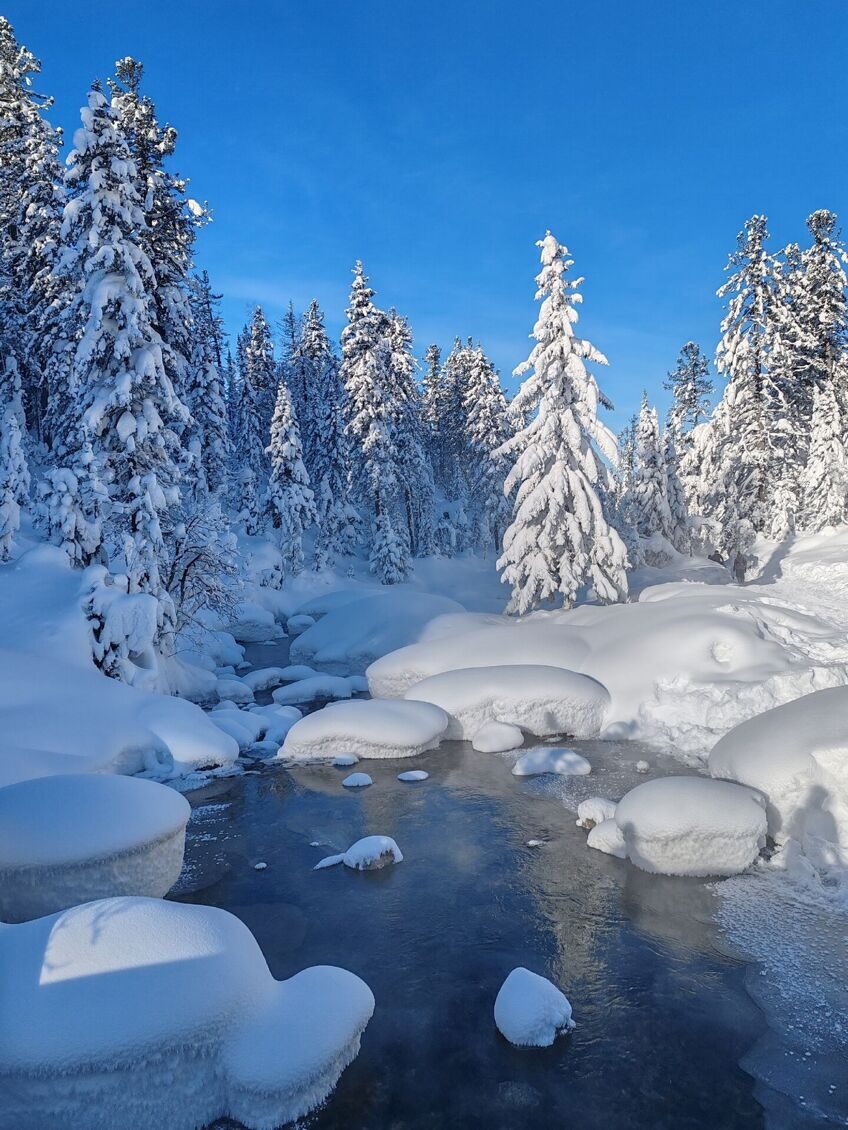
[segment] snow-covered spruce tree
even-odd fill
[[[467,471],[472,528],[476,547],[484,551],[501,548],[504,533],[509,523],[511,508],[503,488],[509,467],[500,450],[511,435],[506,400],[493,364],[478,345],[474,350],[464,395],[465,438],[470,460]]]
[[[468,497],[465,402],[465,392],[474,360],[471,342],[463,343],[457,338],[442,368],[442,390],[439,426],[441,439],[440,462],[440,483],[446,498],[466,506]]]
[[[516,491],[513,521],[505,535],[503,553],[497,564],[504,581],[512,585],[511,612],[524,613],[560,593],[565,607],[572,606],[582,585],[590,583],[598,599],[605,602],[623,599],[627,591],[625,547],[616,531],[608,525],[595,485],[609,486],[610,475],[595,446],[613,463],[617,448],[611,431],[598,419],[599,389],[585,362],[606,363],[604,356],[589,342],[574,335],[581,279],[567,280],[564,275],[572,263],[567,250],[548,232],[540,243],[542,268],[536,280],[542,305],[533,333],[536,343],[527,361],[518,367],[516,375],[531,372],[517,393],[518,410],[528,422],[498,453],[516,459],[504,486],[507,492]]]
[[[285,381],[280,379],[270,433],[271,438],[268,450],[271,468],[267,499],[267,508],[277,535],[285,576],[294,575],[302,570],[304,560],[303,549],[303,532],[316,521],[314,498],[303,462],[300,432],[290,396]]]
[[[139,234],[139,243],[151,264],[155,281],[151,289],[154,326],[162,339],[162,355],[166,373],[178,394],[185,399],[192,357],[192,317],[189,280],[197,229],[208,219],[206,209],[186,196],[187,181],[164,166],[176,151],[177,131],[169,125],[160,125],[153,102],[148,95],[140,93],[144,66],[130,56],[116,61],[116,76],[110,83],[113,105],[134,162],[137,194],[143,210],[145,223]]]
[[[398,479],[404,507],[410,551],[415,556],[426,556],[434,551],[434,506],[435,490],[432,468],[426,446],[421,418],[421,398],[416,379],[417,364],[412,353],[412,334],[407,320],[392,309],[388,313],[384,327],[386,363],[390,394],[396,406],[395,423]]]
[[[409,545],[405,529],[398,522],[397,496],[399,491],[398,456],[396,445],[397,404],[391,394],[384,335],[385,315],[374,306],[373,295],[361,263],[356,262],[346,324],[342,334],[342,379],[345,387],[347,416],[346,431],[350,444],[352,490],[359,503],[358,509],[369,538],[369,557],[372,570],[384,584],[399,583],[409,574]]]
[[[239,340],[241,359],[241,374],[236,447],[234,461],[237,467],[235,488],[240,517],[248,534],[256,534],[260,531],[264,498],[270,473],[270,463],[267,452],[270,439],[277,375],[270,328],[261,307],[257,306],[251,322]]]
[[[303,351],[314,374],[315,386],[315,410],[312,472],[310,478],[315,498],[317,529],[315,549],[315,565],[319,570],[331,567],[340,556],[352,554],[355,547],[356,511],[348,500],[349,479],[348,439],[345,433],[345,392],[340,373],[340,368],[326,332],[323,314],[314,300],[305,314],[303,328]]]
[[[98,560],[103,542],[103,520],[109,509],[108,491],[100,476],[89,441],[84,436],[79,443],[76,455],[71,466],[54,466],[47,470],[39,485],[41,520],[49,539],[63,549],[74,566],[85,567]]]
[[[421,418],[428,451],[435,476],[438,481],[440,465],[440,424],[442,416],[442,401],[443,395],[441,351],[438,345],[432,344],[427,347],[424,357],[425,370],[422,382],[421,405]]]
[[[680,459],[678,453],[678,433],[674,422],[670,419],[663,432],[663,460],[665,475],[665,493],[669,517],[669,539],[676,550],[687,555],[691,550],[692,540],[687,501],[681,475]]]
[[[706,419],[709,413],[710,401],[714,386],[709,374],[709,362],[696,343],[689,340],[681,349],[675,369],[668,373],[663,387],[673,393],[673,403],[669,416],[679,442],[688,432]]]
[[[30,487],[30,477],[22,446],[21,431],[17,414],[12,407],[7,407],[0,419],[0,563],[10,559],[13,539],[19,528],[21,507],[28,499]]]
[[[815,389],[809,457],[804,476],[803,522],[806,529],[816,531],[828,526],[836,526],[846,521],[846,503],[848,499],[848,454],[846,450],[846,418],[833,384],[827,382]]]
[[[213,294],[207,272],[191,278],[192,345],[186,396],[192,420],[184,439],[186,445],[195,449],[199,470],[199,487],[204,492],[220,495],[227,489],[231,459],[227,410],[222,372],[223,324],[217,310],[218,295]]]
[[[633,519],[639,534],[646,539],[654,539],[653,556],[660,559],[663,554],[662,542],[671,543],[672,523],[667,494],[667,476],[656,409],[650,406],[646,391],[642,398],[636,433],[635,466],[631,490]]]
[[[823,208],[807,218],[807,226],[813,238],[813,245],[802,252],[798,280],[798,314],[807,336],[809,373],[807,378],[809,386],[823,387],[828,382],[840,388],[845,372],[845,359],[848,354],[848,281],[845,270],[848,258],[837,224],[837,215]]]
[[[25,47],[17,43],[10,21],[0,16],[0,337],[3,353],[0,364],[13,367],[20,384],[20,403],[27,423],[37,441],[43,438],[44,385],[45,352],[43,348],[45,321],[49,318],[53,296],[52,271],[57,248],[62,206],[61,173],[58,158],[61,135],[44,116],[53,100],[37,93],[34,84],[40,71],[40,63]]]
[[[165,553],[161,518],[179,503],[176,432],[184,428],[188,415],[164,369],[161,340],[154,326],[152,266],[136,239],[145,222],[137,195],[134,165],[117,114],[96,86],[82,111],[82,127],[76,132],[66,178],[68,194],[61,234],[65,247],[59,266],[68,283],[70,299],[62,310],[58,332],[65,341],[73,343],[65,383],[70,413],[79,406],[77,435],[90,441],[94,464],[109,490],[110,504],[103,531],[112,568],[126,575],[128,593],[149,593],[157,602],[160,631],[173,620],[173,606],[161,583],[160,565]],[[73,453],[75,473],[83,468],[80,439]]]

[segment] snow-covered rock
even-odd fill
[[[507,977],[498,993],[494,1008],[494,1017],[497,1028],[510,1043],[519,1046],[547,1047],[553,1044],[557,1036],[574,1028],[571,1005],[564,994],[549,980],[522,967],[516,967]]]
[[[286,624],[286,632],[293,640],[312,627],[315,623],[315,619],[311,616],[302,613],[300,614],[295,614],[288,618]]]
[[[331,609],[293,642],[290,653],[293,662],[307,663],[333,674],[363,673],[370,662],[391,651],[419,639],[425,627],[438,617],[463,611],[462,606],[447,598],[406,590],[398,592],[385,589],[359,596],[356,600],[345,601]]]
[[[343,779],[341,783],[345,788],[358,788],[367,787],[373,784],[373,780],[369,774],[362,772],[356,772]]]
[[[629,859],[642,870],[669,875],[719,876],[740,873],[753,862],[765,842],[766,832],[765,798],[755,790],[728,782],[702,777],[666,777],[647,781],[627,793],[617,805],[614,819],[624,838]]]
[[[236,618],[227,627],[227,631],[233,636],[235,640],[242,643],[259,642],[281,638],[284,634],[282,628],[277,623],[272,612],[257,603],[249,601],[244,601],[238,606]]]
[[[353,754],[342,754],[335,757],[332,762],[333,766],[340,768],[350,767],[358,763],[360,758]]]
[[[319,674],[312,668],[305,665],[288,665],[283,667],[275,666],[255,669],[246,673],[241,677],[243,682],[255,692],[260,692],[277,687],[282,684],[310,678]]]
[[[421,702],[358,700],[331,704],[297,722],[289,732],[279,754],[282,758],[304,761],[336,758],[339,754],[354,753],[362,758],[388,758],[412,756],[438,746],[449,723],[448,715],[436,706]]]
[[[598,824],[614,817],[617,805],[615,801],[601,797],[591,797],[579,803],[577,811],[577,826],[589,829]]]
[[[233,702],[237,704],[246,704],[254,702],[254,692],[241,678],[229,677],[222,677],[217,679],[216,684],[217,695],[220,700]]]
[[[192,809],[182,795],[157,782],[109,774],[71,774],[25,781],[0,789],[0,921],[17,922],[53,913],[79,903],[117,895],[164,896],[179,877],[183,859],[185,830]]]
[[[298,680],[284,686],[280,686],[271,693],[274,702],[281,705],[308,703],[324,700],[347,699],[362,689],[362,685],[358,678],[320,674]]]
[[[756,788],[766,794],[769,832],[779,845],[795,840],[815,868],[828,870],[836,864],[848,867],[848,686],[818,691],[763,713],[735,727],[716,744],[709,756],[709,771],[714,777],[725,778]]]
[[[429,773],[422,770],[412,770],[399,773],[396,778],[403,782],[417,782],[425,780],[429,778]]]
[[[238,744],[239,750],[243,751],[262,739],[268,727],[266,720],[264,716],[252,710],[241,710],[232,703],[226,703],[234,709],[214,709],[208,713],[208,718],[219,730],[228,735]]]
[[[603,853],[611,855],[621,859],[627,859],[628,853],[624,835],[613,817],[601,821],[590,828],[587,839],[587,846]]]
[[[520,757],[513,767],[512,772],[514,776],[529,776],[543,774],[556,774],[566,776],[590,774],[591,766],[587,760],[572,750],[564,748],[548,747],[538,747],[528,751]]]
[[[407,700],[431,702],[451,714],[451,722],[446,735],[448,739],[470,739],[486,724],[493,721],[514,724],[538,737],[566,733],[579,738],[595,736],[601,729],[609,703],[609,696],[605,688],[592,678],[558,667],[531,664],[510,666],[462,668],[425,679],[408,690],[404,696]]]
[[[492,721],[484,724],[473,736],[472,745],[474,749],[481,752],[490,753],[506,752],[518,748],[523,744],[524,736],[522,730],[516,726],[508,723]]]
[[[262,734],[262,740],[267,742],[276,743],[277,748],[283,742],[289,730],[302,716],[302,712],[293,706],[282,706],[274,704],[259,706],[252,706],[250,712],[263,718],[265,728]],[[276,753],[276,748],[272,752]]]
[[[403,856],[396,842],[390,837],[379,835],[373,835],[361,839],[354,843],[346,852],[326,857],[315,865],[314,870],[322,869],[342,864],[352,869],[361,871],[379,869],[387,865],[403,861]]]
[[[131,1127],[135,1130],[191,1130],[228,1116],[251,1130],[267,1130],[304,1116],[326,1098],[344,1069],[357,1054],[362,1033],[373,1013],[374,999],[368,987],[350,972],[327,966],[308,969],[283,982],[275,981],[252,934],[240,920],[221,909],[141,898],[118,898],[92,902],[21,925],[0,925],[0,997],[3,1001],[3,1022],[0,1026],[0,1076],[4,1080],[2,1124],[20,1130],[61,1130],[72,1125],[97,1130]]]

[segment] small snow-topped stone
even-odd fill
[[[513,775],[526,776],[550,773],[561,775],[585,775],[591,773],[591,765],[587,760],[570,749],[561,748],[539,747],[530,750],[519,758],[512,770]]]
[[[254,870],[260,871],[268,868],[267,862],[257,862],[254,866]]]
[[[334,758],[332,763],[334,767],[343,768],[352,766],[358,763],[360,758],[353,754],[341,754]]]
[[[426,771],[420,770],[414,770],[403,772],[397,775],[397,779],[403,782],[413,782],[422,781],[428,779],[429,775]]]
[[[765,841],[766,829],[765,798],[755,790],[728,782],[701,777],[667,777],[652,780],[638,786],[623,797],[616,807],[615,820],[624,837],[629,859],[645,871],[674,875],[730,875],[744,870],[754,860]]]
[[[349,788],[357,788],[369,786],[373,784],[373,780],[369,774],[362,772],[359,772],[348,775],[342,782],[343,786]]]
[[[289,732],[280,753],[282,757],[302,761],[332,758],[345,753],[354,753],[363,758],[392,758],[412,756],[437,747],[449,723],[448,715],[438,707],[428,703],[397,700],[357,700],[331,704],[297,722]]]
[[[217,679],[215,688],[220,700],[241,704],[248,704],[254,702],[254,693],[250,686],[237,677],[222,677]]]
[[[644,760],[640,760],[636,762],[635,767],[636,772],[642,774],[647,774],[650,770],[650,766],[648,762]]]
[[[286,623],[286,630],[288,635],[293,638],[300,636],[315,624],[315,619],[311,616],[301,613],[289,617]]]
[[[11,921],[38,917],[83,902],[114,895],[135,894],[162,897],[177,880],[182,866],[185,831],[192,810],[184,797],[174,790],[151,780],[105,774],[70,774],[29,780],[0,788],[0,919]]]
[[[452,717],[446,737],[450,739],[469,739],[487,723],[494,721],[513,724],[537,736],[565,733],[581,738],[595,736],[601,729],[610,701],[606,688],[598,681],[586,675],[558,667],[539,665],[504,665],[506,666],[466,668],[432,676],[416,684],[405,693],[404,699],[429,702],[441,707]]]
[[[272,693],[273,701],[279,705],[287,705],[335,699],[348,699],[356,692],[359,684],[354,684],[351,679],[345,677],[321,674],[317,674],[277,688]]]
[[[487,722],[474,735],[472,742],[473,748],[478,751],[488,753],[506,752],[518,748],[523,744],[524,736],[522,730],[518,727],[504,722]]]
[[[611,855],[621,859],[627,859],[627,846],[623,835],[614,818],[611,817],[603,820],[591,827],[587,839],[587,846],[603,853]]]
[[[543,1047],[550,1046],[559,1034],[574,1028],[571,1005],[564,994],[549,980],[519,966],[508,975],[497,996],[494,1008],[495,1023],[502,1034],[513,1045]]]
[[[391,837],[376,835],[363,838],[356,842],[344,853],[325,857],[313,869],[323,869],[342,863],[349,868],[357,870],[377,870],[389,864],[403,862],[403,856],[396,842]]]
[[[617,802],[601,797],[591,797],[578,804],[576,825],[588,829],[604,821],[614,817]]]

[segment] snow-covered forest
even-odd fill
[[[603,1123],[633,1126],[844,1126],[847,1119],[844,918],[848,912],[848,253],[835,212],[820,207],[806,218],[806,239],[782,246],[765,215],[746,218],[715,278],[715,340],[682,342],[619,435],[581,274],[593,269],[560,240],[568,239],[567,216],[526,250],[529,345],[515,341],[516,369],[502,378],[485,347],[457,325],[453,341],[423,342],[364,262],[353,262],[345,310],[324,311],[316,299],[277,322],[256,304],[245,326],[229,333],[220,294],[204,265],[204,230],[215,218],[181,168],[180,135],[159,113],[140,60],[120,58],[112,74],[81,93],[80,128],[64,137],[38,60],[0,17],[0,1128],[192,1127],[227,1118],[260,1130],[304,1117],[327,1099],[347,1067],[317,1126],[436,1125],[393,1119],[391,1102],[357,1071],[360,1038],[371,1075],[394,1071],[388,1060],[403,1025],[380,1029],[381,1008],[392,1011],[385,965],[405,959],[390,932],[429,914],[449,933],[460,928],[422,876],[407,896],[395,877],[433,860],[457,877],[444,881],[506,965],[482,962],[498,1041],[487,1060],[494,1107],[506,1120],[486,1125],[547,1127],[540,1097],[565,1118],[549,1091],[508,1056],[514,1046],[567,1046],[576,1057],[596,980],[597,928],[620,930],[622,950],[639,945],[627,897],[647,907],[637,925],[663,940],[645,960],[664,976],[663,945],[681,945],[697,992],[722,992],[743,1012],[740,979],[714,956],[734,948],[772,991],[751,990],[773,1043],[765,1044],[747,1021],[745,1094],[720,1090],[712,1121],[689,1117],[715,1078],[683,1082],[677,1100],[660,1087],[663,1122],[639,1106],[633,1122],[606,1110]],[[532,930],[491,941],[477,901],[486,885],[519,919],[529,888],[545,905],[593,905],[564,931],[558,958],[535,951]],[[672,1076],[693,1045],[665,1035],[658,1055]],[[517,894],[503,885],[517,854],[538,871]],[[477,1125],[447,1100],[440,1125]],[[731,1120],[757,1079],[757,1113]],[[794,1076],[778,1085],[775,1065],[791,1056]],[[423,1016],[435,1003],[405,998],[402,1008]],[[289,906],[288,916],[263,920],[256,907]],[[773,927],[780,934],[779,961],[762,945]],[[820,938],[827,957],[812,959],[806,931]],[[366,914],[345,893],[361,881]],[[307,939],[280,949],[280,931]],[[409,1083],[425,1110],[427,1084]]]

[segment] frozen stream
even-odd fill
[[[831,1118],[820,1119],[807,1100],[782,1098],[789,1067],[810,1041],[791,1053],[747,989],[760,968],[741,959],[716,921],[722,901],[711,883],[646,875],[629,864],[588,850],[572,811],[586,795],[618,796],[641,780],[634,763],[646,756],[653,772],[681,772],[680,765],[631,743],[573,743],[593,765],[591,777],[515,779],[510,770],[515,756],[479,754],[462,742],[407,761],[362,761],[375,783],[364,791],[341,788],[345,771],[323,766],[285,768],[263,765],[194,793],[184,875],[172,897],[220,906],[238,915],[254,932],[276,978],[286,978],[308,964],[341,964],[364,978],[374,991],[378,1007],[356,1058],[325,1107],[306,1122],[317,1130],[443,1130],[448,1127],[531,1130],[571,1125],[605,1130],[845,1126],[845,1069],[828,1062],[822,1082]],[[492,1020],[493,1001],[507,972],[521,964],[559,983],[573,1004],[577,1030],[548,1049],[518,1050],[501,1038]],[[355,873],[343,867],[313,873],[313,864],[370,833],[394,836],[405,855],[404,863],[373,873]],[[398,771],[425,768],[430,779],[413,785],[397,781]],[[269,647],[259,662],[282,661]],[[836,1088],[827,1087],[834,1071],[843,1073]]]

